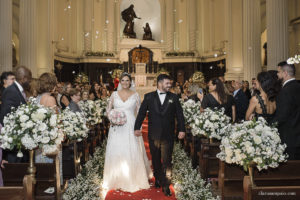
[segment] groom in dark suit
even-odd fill
[[[155,187],[159,188],[162,185],[162,190],[167,197],[172,195],[169,188],[171,175],[172,162],[172,154],[174,141],[175,119],[176,117],[178,126],[177,130],[179,133],[178,138],[183,139],[185,135],[185,126],[183,112],[177,95],[169,92],[171,85],[171,79],[168,75],[162,74],[157,77],[157,90],[153,92],[146,94],[145,95],[135,122],[135,136],[141,136],[141,126],[148,110],[148,134],[150,150],[152,157],[152,161],[155,179]]]
[[[0,122],[3,127],[3,122],[4,118],[7,114],[11,112],[12,107],[17,108],[22,104],[26,104],[26,99],[25,90],[28,90],[30,86],[30,82],[32,77],[31,71],[27,68],[23,66],[19,66],[21,67],[17,67],[16,72],[15,70],[16,81],[11,85],[5,89],[3,93],[1,98],[2,101],[0,115]],[[23,158],[19,158],[16,156],[18,151],[14,150],[12,151],[4,151],[3,159],[6,160],[11,163],[23,162],[27,162],[28,157],[24,154]]]
[[[276,111],[275,120],[278,124],[278,129],[282,142],[287,144],[286,154],[287,152],[290,160],[300,160],[300,85],[295,79],[295,65],[291,64],[287,64],[285,61],[278,64],[278,74],[277,72],[278,77],[282,82],[282,88],[276,100]]]

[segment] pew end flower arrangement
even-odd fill
[[[180,98],[180,103],[181,103],[185,120],[186,124],[191,124],[193,123],[195,118],[194,116],[196,116],[200,115],[200,111],[201,103],[199,102],[195,102],[194,100],[190,99],[189,100],[185,102],[181,99]]]
[[[65,135],[70,141],[78,141],[78,142],[82,141],[82,139],[87,137],[89,129],[88,128],[86,125],[86,120],[84,116],[81,112],[73,112],[68,108],[64,110],[59,117],[59,127]]]
[[[286,146],[285,144],[281,144],[281,140],[277,128],[268,125],[264,118],[259,117],[258,120],[244,121],[243,123],[232,125],[231,130],[231,134],[224,137],[222,139],[220,147],[221,152],[217,156],[220,160],[224,161],[229,164],[237,164],[243,167],[245,171],[249,171],[251,182],[254,186],[253,175],[253,167],[255,167],[260,171],[264,169],[273,168],[277,168],[280,162],[285,162],[287,158],[287,154],[284,153]]]
[[[92,126],[102,122],[101,114],[101,110],[98,110],[96,105],[94,101],[90,100],[86,100],[88,101],[81,101],[79,102],[79,106],[83,112],[87,122],[88,126]]]
[[[11,150],[16,149],[19,151],[18,158],[23,156],[21,149],[23,148],[27,150],[33,150],[38,148],[42,148],[44,154],[52,154],[58,151],[59,146],[63,140],[64,136],[62,132],[58,127],[58,117],[54,110],[50,108],[42,106],[37,104],[35,99],[31,98],[27,104],[23,104],[16,109],[13,109],[4,119],[4,125],[1,131],[0,137],[1,143],[1,148]]]
[[[193,121],[191,124],[192,131],[193,136],[205,136],[210,139],[211,143],[213,138],[220,140],[226,135],[228,134],[228,127],[230,126],[231,118],[225,115],[224,113],[224,109],[215,110],[208,108],[206,108],[202,113],[193,116]]]

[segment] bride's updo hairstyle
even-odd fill
[[[125,72],[123,72],[120,77],[119,79],[120,81],[125,77],[127,76],[128,77],[130,81],[130,84],[129,89],[131,87],[132,79],[131,75],[129,73]]]

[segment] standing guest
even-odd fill
[[[101,98],[101,96],[100,87],[98,83],[94,82],[94,84],[92,86],[91,90],[93,93],[95,97],[95,100],[97,100]]]
[[[89,100],[89,92],[86,90],[85,89],[82,93],[81,98],[83,102],[84,100],[84,102],[88,100]]]
[[[81,112],[81,110],[78,104],[79,100],[80,102],[81,97],[81,93],[79,89],[75,88],[74,88],[72,89],[71,89],[69,94],[70,94],[71,99],[70,103],[68,107],[69,107],[71,111],[76,112]]]
[[[13,72],[3,72],[1,76],[1,86],[0,95],[2,94],[4,89],[13,84],[15,80],[15,76]]]
[[[201,107],[201,111],[203,112],[205,108],[218,109],[224,108],[225,110],[225,114],[230,117],[231,117],[233,122],[236,120],[236,110],[235,106],[234,99],[231,95],[226,94],[225,90],[224,85],[219,78],[214,78],[209,81],[208,85],[209,89],[209,94],[205,95],[202,102]]]
[[[103,87],[99,90],[101,90],[101,94],[100,98],[103,99],[107,99],[108,97],[108,92],[106,88],[107,87]]]
[[[252,87],[250,90],[251,94],[251,97],[256,96],[254,95],[259,94],[259,89],[258,91],[257,87],[256,83],[257,84],[256,78],[252,78],[252,83],[251,81],[252,85],[251,83]]]
[[[4,91],[2,95],[2,101],[0,115],[0,122],[2,126],[3,124],[3,120],[6,115],[11,112],[12,107],[17,108],[22,104],[26,104],[26,97],[25,90],[29,90],[30,84],[31,78],[32,80],[32,75],[31,71],[27,68],[23,66],[18,66],[20,67],[17,67],[15,72],[16,80],[13,84],[7,87]],[[27,162],[28,160],[28,155],[26,154],[21,158],[17,157],[18,150],[13,150],[11,151],[3,151],[4,156],[3,154],[4,159],[11,163]]]
[[[26,90],[26,96],[31,97],[37,97],[38,95],[38,90],[37,92],[38,86],[38,79],[32,78],[30,85],[30,91],[27,92]]]
[[[248,98],[245,94],[242,89],[243,88],[242,81],[238,80],[235,80],[232,85],[234,89],[233,96],[235,101],[236,109],[236,121],[239,122],[243,120],[245,120],[246,111],[247,111],[249,103],[249,99]]]
[[[276,103],[275,101],[277,94],[275,87],[276,87],[275,82],[270,73],[266,72],[260,72],[257,76],[257,81],[255,85],[256,89],[260,92],[256,93],[251,99],[250,102],[248,109],[246,113],[246,120],[252,120],[253,117],[263,117],[269,123],[271,123],[274,117],[276,109]]]
[[[243,89],[242,87],[243,91],[247,97],[249,101],[251,98],[251,93],[249,87],[249,82],[247,81],[243,81]]]
[[[282,82],[282,88],[277,98],[276,105],[277,109],[276,113],[275,120],[278,124],[278,128],[282,142],[287,144],[286,152],[288,153],[290,160],[300,160],[300,91],[300,83],[295,80],[295,75],[296,71],[295,69],[295,65],[291,64],[287,64],[285,61],[278,64],[278,77]]]
[[[94,93],[91,89],[89,92],[89,100],[90,100],[94,101],[96,98]]]
[[[227,82],[223,83],[225,87],[224,90],[225,88],[225,93],[229,95],[233,95],[234,89],[232,85],[234,82],[235,81],[225,81]]]
[[[60,83],[58,82],[56,86],[56,99],[57,105],[61,108],[62,107],[60,101],[61,103],[61,99],[63,94],[63,87],[62,83]]]
[[[63,86],[63,91],[62,96],[60,100],[60,104],[63,111],[69,104],[71,99],[70,98],[69,93],[72,88],[72,84],[70,83],[65,83],[64,88]]]

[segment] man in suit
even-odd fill
[[[237,80],[233,82],[232,85],[234,89],[233,96],[236,104],[236,121],[239,122],[243,120],[245,120],[245,116],[249,105],[249,100],[247,96],[245,94],[242,89],[243,85],[243,82],[239,80]]]
[[[278,124],[278,129],[282,142],[287,144],[286,152],[288,153],[290,160],[300,160],[300,85],[295,79],[295,65],[286,63],[285,61],[278,64],[278,74],[277,72],[278,77],[282,82],[282,89],[277,97],[276,104],[276,111],[275,120]]]
[[[162,185],[162,190],[167,197],[172,195],[169,188],[171,175],[172,159],[172,154],[174,141],[175,119],[176,117],[178,126],[177,130],[179,133],[178,138],[183,139],[185,135],[185,126],[183,112],[177,95],[168,91],[171,87],[171,81],[169,75],[162,74],[157,77],[157,90],[151,93],[145,94],[144,99],[139,111],[134,127],[136,136],[141,136],[141,126],[148,110],[148,135],[150,150],[152,157],[152,161],[155,179],[155,187],[158,188]]]
[[[2,95],[2,101],[0,115],[0,122],[3,127],[3,122],[4,118],[7,114],[11,112],[12,107],[17,108],[22,104],[26,104],[26,99],[25,90],[28,90],[30,87],[30,83],[32,76],[31,71],[27,68],[23,66],[19,66],[21,67],[17,67],[15,74],[16,78],[16,81],[11,85],[5,89]],[[27,160],[26,155],[22,158],[19,158],[15,155],[17,155],[17,151],[15,150],[11,150],[13,151],[5,151],[3,156],[5,160],[9,160],[7,161],[12,163],[25,161]]]

